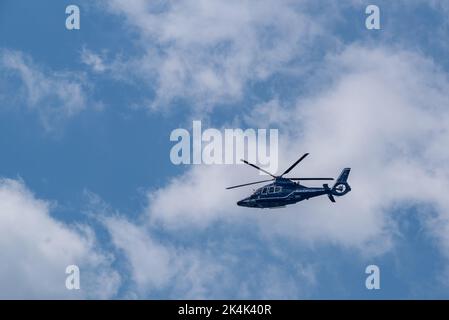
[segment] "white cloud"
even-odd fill
[[[289,262],[285,265],[281,262],[265,261],[254,244],[247,244],[246,247],[231,240],[224,239],[218,243],[211,241],[206,241],[201,243],[175,240],[172,233],[166,233],[162,236],[155,236],[153,231],[143,225],[138,225],[130,222],[124,217],[109,217],[102,219],[111,236],[114,246],[122,250],[129,264],[129,269],[133,285],[127,295],[137,297],[162,297],[178,299],[221,299],[238,298],[242,299],[291,298],[307,297],[307,291],[315,285],[315,269],[310,265],[299,263],[297,259],[293,263]],[[255,254],[244,254],[245,250]]]
[[[167,186],[149,194],[150,210],[150,218],[154,223],[159,224],[169,229],[186,227],[192,225],[206,228],[218,218],[225,216],[229,218],[234,217],[238,219],[244,219],[246,215],[242,215],[238,207],[234,207],[237,199],[233,193],[225,190],[225,186],[229,186],[236,182],[231,180],[236,177],[236,170],[229,166],[212,166],[198,165],[180,177],[176,177],[171,180]],[[246,176],[251,179],[249,175],[240,170],[242,174],[240,177]],[[261,177],[255,174],[256,180]]]
[[[101,8],[123,18],[132,36],[138,35],[139,40],[131,42],[136,53],[134,57],[124,59],[119,52],[117,60],[107,65],[114,77],[121,80],[132,78],[145,85],[151,98],[150,107],[161,108],[183,99],[187,99],[187,104],[197,114],[229,103],[233,105],[254,85],[275,76],[281,76],[309,72],[315,65],[316,59],[327,53],[332,54],[344,45],[347,39],[341,39],[349,23],[363,32],[366,2],[362,0],[343,1],[277,1],[273,0],[251,1],[190,0],[181,2],[133,0],[129,1],[112,0],[102,2]],[[382,36],[377,39],[376,43],[408,43],[409,47],[416,48],[416,39],[431,39],[422,44],[443,52],[447,51],[443,26],[419,28],[412,22],[417,11],[423,4],[436,11],[446,12],[449,6],[442,0],[423,1],[419,0],[411,1],[407,0],[381,5],[381,22],[386,11],[400,18],[386,22],[390,28],[382,28]],[[348,12],[360,13],[360,19],[348,18]],[[415,36],[409,37],[410,29],[414,30]]]
[[[102,56],[99,55],[85,48],[81,51],[81,61],[88,66],[91,67],[94,72],[101,73],[105,71],[107,69],[103,60]]]
[[[104,4],[112,12],[123,16],[130,27],[137,31],[141,38],[140,45],[145,54],[133,60],[113,64],[116,73],[132,72],[133,76],[141,77],[150,85],[156,81],[155,93],[156,97],[151,106],[156,108],[167,105],[175,98],[189,99],[195,111],[203,111],[213,107],[215,103],[229,102],[241,97],[247,84],[251,82],[263,80],[285,68],[292,59],[302,55],[318,35],[323,43],[329,34],[320,28],[319,24],[306,14],[301,1],[238,1],[192,0],[180,2],[159,1],[150,3],[141,0],[131,1],[108,1]]]
[[[2,263],[0,267],[0,281],[1,285],[0,296],[5,299],[32,299],[55,298],[59,299],[84,298],[109,298],[115,295],[120,279],[118,275],[111,267],[111,257],[99,251],[92,229],[82,225],[71,227],[50,217],[51,204],[37,198],[20,181],[5,179],[0,179],[0,259]],[[65,286],[66,276],[65,271],[67,266],[74,264],[80,267],[80,290],[67,290]]]
[[[168,290],[168,296],[177,299],[181,298],[190,299],[210,298],[210,294],[214,294],[214,290],[224,279],[221,266],[213,261],[210,256],[204,254],[193,248],[187,247],[177,247],[170,243],[166,244],[152,236],[149,230],[131,223],[126,218],[114,217],[110,217],[102,219],[111,236],[114,246],[123,251],[129,263],[131,276],[137,291],[137,296],[146,297]]]
[[[0,50],[0,69],[2,73],[0,80],[5,82],[14,81],[15,78],[19,79],[22,87],[15,87],[9,92],[5,93],[6,103],[10,104],[16,102],[25,103],[28,108],[38,114],[45,129],[51,130],[59,126],[61,122],[77,114],[86,108],[87,101],[87,97],[86,93],[87,87],[83,78],[80,74],[73,72],[57,72],[49,70],[45,70],[34,63],[30,57],[19,51],[5,50]]]
[[[132,222],[126,217],[116,212],[95,194],[88,193],[91,205],[90,211],[100,220],[110,234],[112,245],[118,250],[117,255],[123,254],[125,265],[122,270],[130,277],[123,297],[142,298],[162,297],[176,299],[221,299],[238,298],[242,299],[285,298],[295,298],[308,296],[316,283],[315,266],[292,259],[282,250],[265,245],[262,250],[257,243],[248,242],[242,245],[242,241],[245,237],[239,239],[228,233],[225,238],[219,240],[209,237],[199,241],[198,237],[188,231],[182,234],[148,226],[140,222]],[[273,254],[275,258],[269,261],[264,259],[264,254]]]
[[[269,211],[237,208],[234,201],[250,193],[250,188],[224,192],[224,186],[250,181],[249,174],[256,179],[257,173],[248,167],[244,174],[241,167],[217,166],[197,166],[187,171],[183,176],[175,178],[165,187],[149,194],[148,215],[151,223],[170,229],[206,228],[215,222],[226,221],[248,223],[247,218],[259,224],[262,234],[266,236],[274,235],[300,240],[302,244],[331,243],[358,249],[366,254],[381,253],[391,247],[393,236],[397,231],[392,220],[395,207],[429,204],[437,211],[440,223],[426,229],[437,236],[443,248],[449,243],[445,231],[448,227],[449,203],[445,194],[449,188],[449,152],[443,147],[449,143],[449,82],[446,75],[431,61],[411,52],[392,50],[385,47],[374,49],[351,45],[340,54],[331,56],[317,72],[322,89],[312,95],[299,97],[297,105],[289,108],[281,107],[276,101],[277,114],[275,118],[262,106],[252,111],[251,117],[260,128],[265,123],[279,121],[284,134],[280,136],[280,168],[287,167],[303,152],[311,152],[310,159],[306,159],[292,174],[302,176],[337,175],[343,167],[353,167],[349,180],[353,191],[333,204],[324,197],[307,201],[284,209]]]

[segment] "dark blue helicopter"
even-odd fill
[[[352,190],[347,181],[350,172],[350,168],[343,169],[335,184],[330,188],[327,183],[320,187],[307,187],[300,184],[299,181],[335,180],[332,178],[283,178],[288,173],[309,154],[306,153],[292,165],[280,176],[276,176],[253,164],[245,160],[240,160],[245,163],[271,176],[272,179],[238,185],[226,188],[231,189],[261,183],[271,181],[273,182],[256,190],[252,195],[237,202],[238,206],[257,208],[274,208],[283,207],[287,205],[296,203],[303,200],[323,195],[327,195],[331,202],[335,202],[334,196],[343,196]]]

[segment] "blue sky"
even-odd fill
[[[448,298],[449,205],[445,197],[449,182],[448,152],[444,146],[449,140],[448,21],[449,6],[443,1],[285,1],[278,5],[271,0],[254,2],[187,1],[174,4],[169,1],[0,1],[0,208],[1,222],[0,259],[9,265],[0,269],[0,298],[264,298],[311,299]],[[305,151],[312,154],[296,172],[335,176],[342,167],[352,167],[352,192],[333,205],[323,198],[271,212],[237,208],[234,201],[248,195],[250,188],[225,193],[224,187],[257,177],[255,172],[240,166],[174,165],[170,162],[170,132],[178,127],[190,129],[193,120],[202,120],[205,127],[224,128],[278,128],[280,133],[280,165],[286,167]],[[82,289],[69,292],[64,286],[66,265],[80,265]],[[381,30],[366,30],[364,10],[368,4],[377,4],[381,11]],[[373,263],[381,269],[381,290],[366,290],[364,268]],[[65,8],[72,3],[81,9],[81,30],[65,29]]]

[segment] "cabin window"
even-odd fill
[[[275,189],[275,193],[277,193],[281,192],[281,187],[280,186],[276,186]]]
[[[275,187],[270,187],[269,189],[269,193],[274,193]]]

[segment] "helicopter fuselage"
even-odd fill
[[[256,190],[252,195],[237,202],[237,205],[245,207],[264,208],[272,208],[281,207],[314,197],[323,195],[328,193],[324,187],[307,187],[287,179],[277,179],[277,181],[266,185]]]

